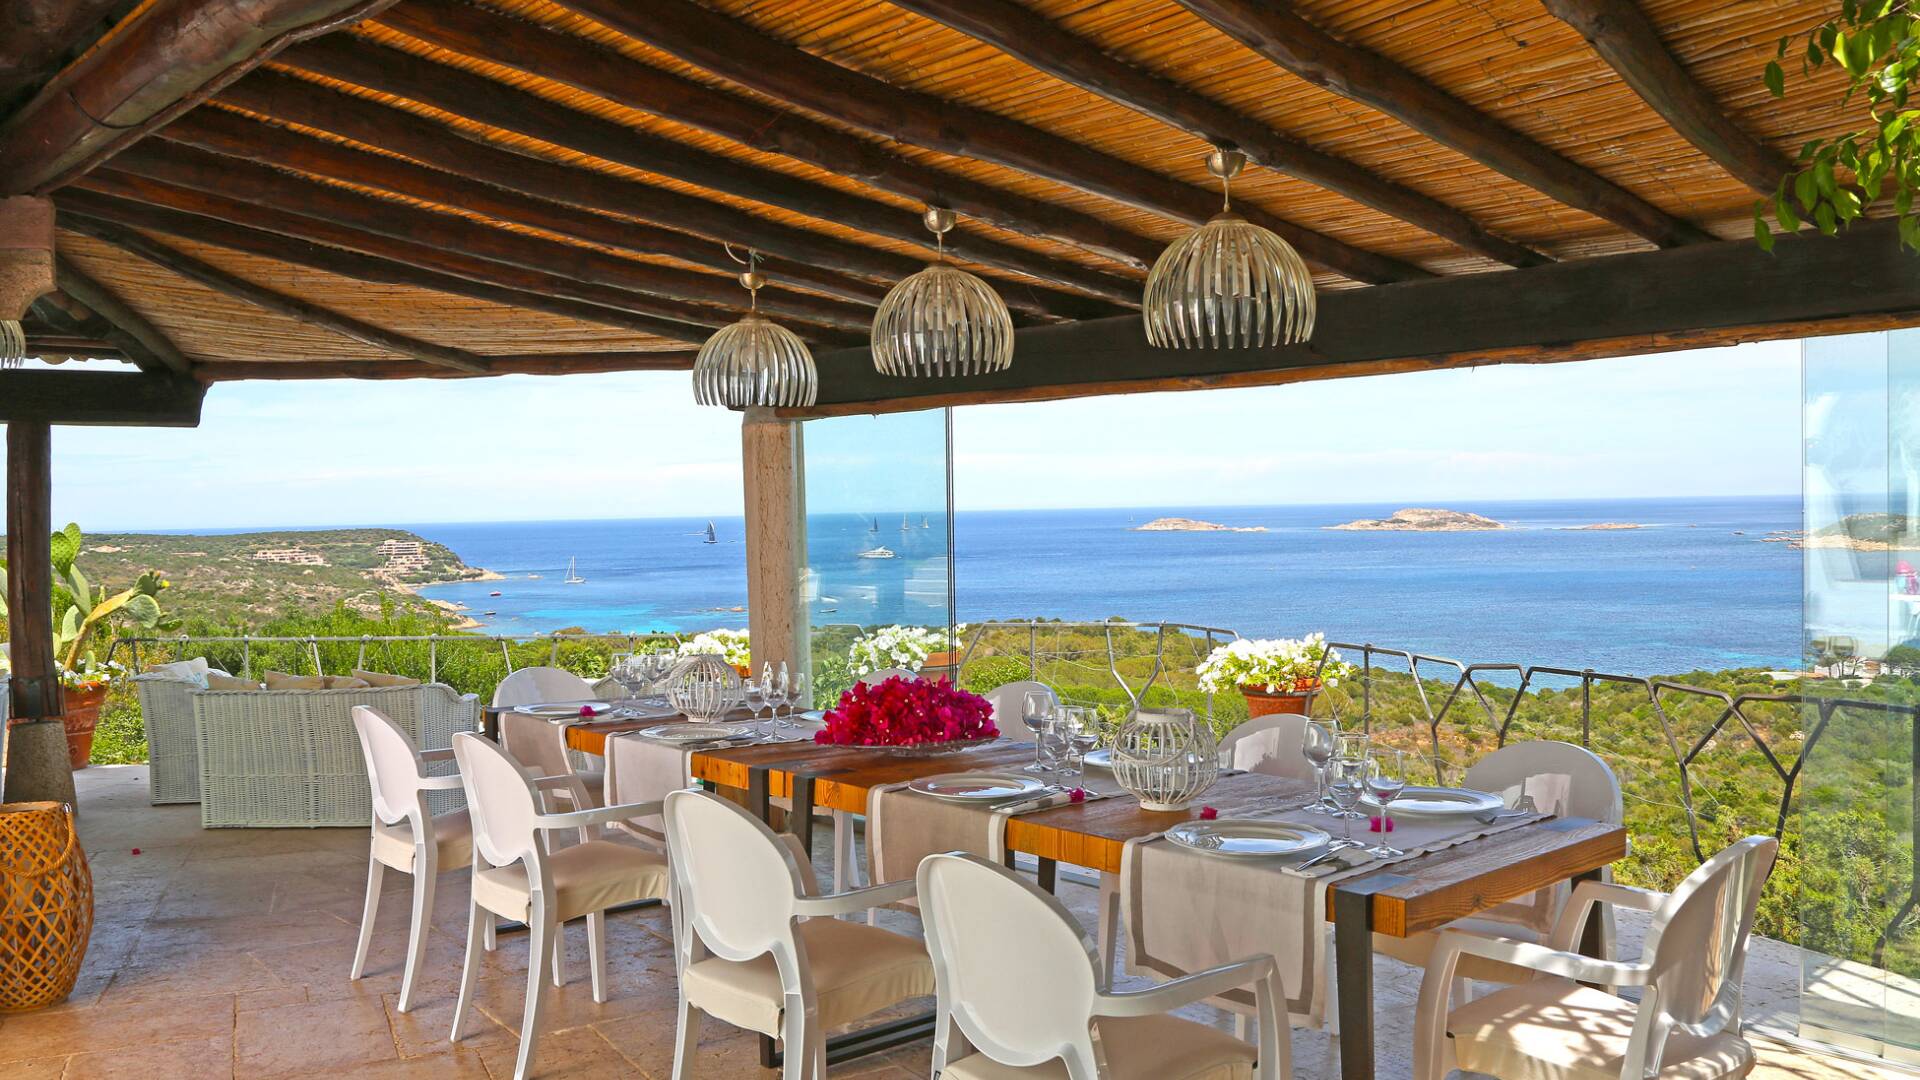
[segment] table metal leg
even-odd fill
[[[1340,889],[1335,892],[1335,954],[1338,990],[1339,1048],[1342,1080],[1372,1080],[1374,1073],[1372,898],[1370,893],[1357,890]]]

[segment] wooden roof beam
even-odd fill
[[[217,108],[196,110],[169,125],[158,137],[239,158],[471,211],[485,216],[645,255],[668,256],[721,271],[738,272],[739,266],[720,243],[696,235],[533,196],[392,157],[367,152]],[[777,256],[762,255],[761,267],[774,285],[793,284],[873,307],[887,293],[885,285]]]
[[[394,0],[153,0],[50,81],[0,127],[1,194],[46,193],[90,169],[292,43],[377,12]]]
[[[328,133],[514,191],[604,211],[640,217],[658,224],[702,234],[715,244],[734,243],[835,272],[895,281],[921,269],[924,261],[767,220],[751,212],[657,186],[521,154],[463,137],[448,126],[403,110],[360,99],[284,73],[261,70],[224,91],[218,101],[252,113]],[[1021,282],[1000,281],[999,290],[1014,311],[1051,318],[1075,318],[1114,308],[1077,294],[1061,292]]]
[[[40,84],[100,35],[101,23],[122,8],[132,6],[132,0],[47,0],[43,2],[10,5],[7,35],[0,39],[0,106],[11,96]]]
[[[121,371],[54,371],[38,369],[0,371],[0,424],[38,424],[162,427],[197,427],[207,386],[201,381],[160,373]],[[17,648],[13,656],[16,674],[21,670],[21,655]]]
[[[1103,219],[929,167],[826,124],[641,63],[592,42],[455,0],[411,0],[383,13],[378,22],[430,44],[557,81],[626,106],[706,130],[761,151],[793,158],[929,205],[939,205],[1022,234],[1048,238],[1117,259],[1144,271],[1164,247],[1158,241],[1120,228]]]
[[[544,273],[573,283],[557,294],[699,325],[723,326],[745,313],[747,292],[731,277],[634,261],[593,249],[505,230],[454,215],[419,208],[304,179],[254,162],[231,158],[189,146],[157,141],[124,152],[114,163],[114,169],[299,216],[318,218],[377,236]],[[810,325],[863,336],[871,325],[872,309],[777,287],[761,291],[760,308],[776,315],[802,321],[801,333]]]
[[[996,113],[895,86],[756,32],[740,21],[686,0],[652,0],[641,6],[622,0],[563,0],[561,5],[733,82],[885,137],[955,155],[989,161],[1159,214],[1194,223],[1205,221],[1219,210],[1219,191],[1191,185]],[[1433,277],[1432,273],[1399,259],[1361,249],[1249,205],[1241,205],[1241,215],[1284,236],[1307,260],[1357,281],[1375,284]]]
[[[61,226],[90,236],[227,296],[367,344],[424,362],[478,374],[491,373],[487,360],[466,350],[431,342],[387,329],[246,280],[135,231],[104,220],[71,213],[62,208]]]
[[[590,115],[491,79],[351,37],[335,36],[287,50],[278,60],[295,67],[396,95],[504,130],[515,131],[627,166],[931,249],[936,243],[917,212],[899,208]],[[1139,282],[975,235],[957,232],[948,234],[947,250],[968,260],[1076,288],[1116,302],[1128,297],[1138,303]]]
[[[165,366],[150,356],[130,356],[115,339],[117,331],[101,317],[70,296],[57,291],[35,299],[29,311],[31,322],[23,320],[23,329],[27,342],[27,355],[54,362],[63,359],[113,359],[134,364],[144,371],[166,372]]]
[[[894,4],[988,44],[1056,78],[1211,142],[1233,144],[1255,162],[1334,192],[1451,241],[1466,250],[1517,268],[1553,261],[1538,251],[1495,235],[1464,212],[1383,177],[1351,161],[1318,150],[1206,96],[1117,57],[1012,0],[893,0]],[[420,0],[384,13],[382,22],[414,9]]]
[[[56,256],[56,283],[61,291],[76,300],[107,324],[109,340],[144,370],[167,370],[179,375],[190,374],[192,363],[165,332],[127,304],[108,287],[89,276],[69,258]]]
[[[203,381],[350,379],[378,380],[469,377],[467,372],[409,361],[203,361],[196,373]],[[490,374],[559,375],[640,371],[678,371],[691,369],[694,352],[609,352],[603,353],[529,354],[489,354]]]
[[[1772,196],[1792,166],[1786,158],[1740,128],[1667,49],[1655,25],[1633,0],[1542,0],[1548,11],[1580,33],[1625,82],[1681,135],[1723,167],[1730,174],[1761,194]]]
[[[1294,13],[1283,0],[1180,0],[1183,6],[1279,66],[1328,91],[1376,109],[1436,141],[1561,202],[1608,220],[1663,247],[1713,241],[1710,233],[1672,215],[1486,115],[1373,52],[1341,42]]]
[[[426,270],[413,265],[230,221],[252,213],[275,224],[294,220],[246,204],[180,189],[167,188],[105,170],[60,193],[57,200],[63,212],[75,212],[130,228],[153,231],[366,282],[420,288],[690,342],[699,342],[710,334],[705,328],[639,315],[549,295]],[[178,202],[186,210],[107,193],[115,191]],[[315,223],[315,235],[335,236],[321,231],[321,223]],[[340,230],[338,239],[348,239],[350,231]]]

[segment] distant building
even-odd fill
[[[386,574],[397,575],[428,572],[431,568],[431,563],[422,543],[417,540],[404,540],[395,538],[386,540],[375,547],[375,554],[384,556],[386,561],[380,569]]]
[[[329,565],[322,555],[297,547],[288,548],[263,549],[253,553],[252,559],[257,561],[293,565],[324,566]]]

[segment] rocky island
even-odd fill
[[[1361,531],[1398,531],[1443,532],[1504,530],[1508,527],[1499,521],[1476,514],[1442,509],[1420,508],[1404,508],[1383,519],[1361,519],[1338,525],[1323,527],[1332,530]]]
[[[1269,531],[1264,527],[1259,526],[1247,527],[1235,527],[1199,520],[1176,517],[1163,517],[1135,527],[1130,531],[1163,532],[1214,532],[1218,531],[1252,533]]]
[[[1646,527],[1638,523],[1618,522],[1602,522],[1577,526],[1565,527],[1564,531],[1607,531],[1636,530]]]

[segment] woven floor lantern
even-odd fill
[[[72,991],[84,959],[93,921],[93,891],[90,871],[78,839],[71,806],[51,802],[0,803],[0,1013],[40,1009],[64,1000]]]

